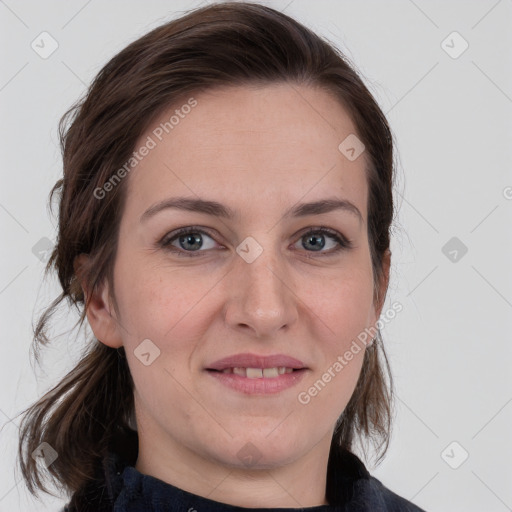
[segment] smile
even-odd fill
[[[210,369],[205,372],[210,375],[222,386],[243,394],[250,395],[262,395],[278,393],[297,385],[309,370],[305,368],[299,369],[295,369],[283,367],[261,368],[253,368],[236,367],[220,370],[214,370]]]
[[[293,368],[289,368],[282,366],[284,367],[260,368],[247,368],[241,367],[227,368],[221,371],[225,374],[233,374],[252,379],[263,378],[273,378],[277,377],[286,373],[291,373],[295,370]]]

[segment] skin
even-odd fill
[[[217,501],[245,507],[303,507],[327,504],[325,493],[328,454],[334,426],[353,393],[363,363],[363,349],[306,405],[299,403],[298,394],[309,389],[349,347],[358,334],[376,324],[383,306],[374,302],[373,277],[367,233],[366,153],[351,162],[337,149],[341,141],[357,130],[346,111],[329,93],[310,87],[275,84],[262,87],[223,88],[196,95],[197,105],[137,166],[128,177],[127,201],[121,220],[112,291],[106,282],[91,295],[87,316],[96,337],[111,348],[124,345],[135,386],[136,423],[139,435],[137,470],[193,493]],[[217,359],[242,352],[291,355],[303,361],[309,369],[300,384],[274,395],[246,395],[225,387],[203,369]],[[215,200],[239,212],[233,220],[167,208],[141,223],[140,216],[156,202],[177,196]],[[344,209],[300,218],[283,219],[284,211],[297,203],[329,198],[347,199],[361,211],[362,219]],[[175,239],[172,247],[196,255],[182,258],[157,244],[167,234],[185,226],[198,226],[212,231],[202,236],[203,246],[198,250]],[[352,241],[353,247],[328,255],[338,244],[329,235],[317,235],[326,245],[319,253],[308,245],[309,228],[329,227]],[[235,252],[238,245],[250,235],[264,250],[251,264]],[[161,353],[148,367],[133,353],[143,339],[150,339]],[[260,459],[250,467],[236,454],[250,442]],[[142,145],[154,128],[173,114],[176,104],[157,118],[135,147]],[[386,294],[390,253],[386,254],[380,292]],[[108,296],[114,292],[119,309],[115,310]]]

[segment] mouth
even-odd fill
[[[231,356],[219,360],[205,368],[206,372],[213,377],[215,382],[224,387],[246,395],[258,395],[275,394],[296,386],[309,370],[303,362],[290,356],[279,354],[265,356],[256,354],[245,353]]]
[[[224,389],[228,388],[232,391],[246,395],[272,395],[297,386],[297,385],[308,372],[308,368],[295,369],[284,367],[256,368],[234,367],[221,370],[208,369],[206,373],[211,376],[213,381],[221,385]]]
[[[299,372],[306,369],[304,368],[292,368],[283,366],[283,367],[258,368],[242,367],[236,367],[221,369],[223,370],[208,369],[208,371],[239,376],[243,378],[253,379],[272,378],[278,378],[280,375],[289,374],[293,372]]]

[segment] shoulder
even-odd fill
[[[388,488],[378,479],[370,474],[362,460],[349,450],[341,449],[336,452],[337,458],[333,459],[333,471],[335,486],[338,490],[333,496],[335,502],[346,504],[343,510],[357,512],[373,511],[386,512],[427,512],[410,501],[400,496]]]
[[[365,506],[362,510],[378,510],[384,512],[427,512],[415,504],[394,492],[385,486],[381,481],[371,475],[368,479],[357,482],[356,484],[359,488],[359,492],[356,492],[356,500]]]

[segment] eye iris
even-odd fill
[[[307,243],[311,244],[314,249],[317,249],[321,250],[325,245],[325,240],[323,236],[324,235],[317,236],[319,235],[310,235],[307,239]],[[319,243],[318,240],[321,239]]]
[[[183,249],[199,249],[202,245],[201,235],[197,233],[195,234],[187,234],[179,237],[179,242]],[[194,245],[195,243],[196,247],[187,247],[183,245],[187,243]]]

